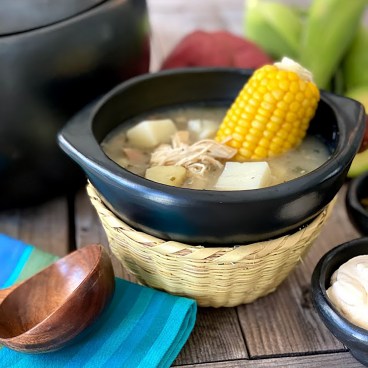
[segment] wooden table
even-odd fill
[[[180,367],[213,367],[217,368],[234,367],[325,367],[343,368],[362,367],[327,330],[312,307],[310,297],[310,280],[312,271],[318,260],[326,251],[339,244],[359,236],[348,220],[344,203],[346,187],[343,187],[332,215],[308,255],[275,292],[251,304],[230,308],[199,308],[195,330],[173,365]],[[109,247],[104,232],[83,188],[73,199],[58,198],[37,207],[0,213],[0,232],[4,233],[35,245],[44,250],[62,256],[74,249],[90,243],[99,242]],[[153,47],[152,70],[158,69],[160,62],[182,35],[200,27],[208,30],[222,28],[230,29],[234,33],[241,34],[242,0],[179,1],[149,0],[153,33],[152,41]],[[133,280],[116,261],[114,263],[116,274],[127,279]]]

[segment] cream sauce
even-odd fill
[[[368,329],[368,255],[362,255],[353,258],[339,267],[340,268],[333,273],[331,280],[331,286],[327,289],[327,294],[332,303],[347,320],[356,325],[365,329]]]

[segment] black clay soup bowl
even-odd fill
[[[363,202],[368,200],[368,171],[353,179],[349,184],[346,196],[346,206],[349,217],[351,221],[358,231],[363,235],[368,236],[368,203]]]
[[[331,301],[328,296],[327,290],[330,286],[331,278],[333,274],[339,267],[355,257],[363,255],[368,255],[368,237],[353,240],[340,245],[327,252],[320,260],[316,266],[312,275],[312,298],[314,307],[323,322],[333,335],[349,349],[351,354],[360,362],[368,367],[368,330],[350,322]]]
[[[322,166],[299,178],[277,185],[261,189],[232,191],[199,190],[173,187],[148,180],[124,169],[106,156],[100,144],[113,129],[136,116],[158,109],[173,106],[220,104],[228,108],[251,74],[252,70],[213,68],[192,68],[158,72],[134,78],[122,83],[95,103],[87,107],[73,118],[59,134],[59,143],[62,149],[77,163],[82,167],[90,181],[100,194],[104,202],[115,214],[132,227],[158,237],[193,244],[220,245],[244,244],[273,238],[296,230],[316,217],[332,200],[341,187],[362,139],[364,127],[364,109],[359,103],[353,100],[322,92],[317,112],[310,125],[309,134],[320,136],[329,148],[331,156]]]

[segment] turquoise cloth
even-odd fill
[[[116,278],[116,288],[113,299],[97,322],[83,335],[73,341],[72,344],[55,352],[39,354],[28,354],[16,352],[4,347],[0,349],[0,367],[27,368],[91,367],[101,368],[106,367],[113,368],[124,367],[131,368],[169,367],[177,356],[190,335],[195,323],[197,307],[195,301],[185,298],[172,295]],[[0,288],[4,288],[33,274],[58,258],[36,248],[4,235],[0,234]]]

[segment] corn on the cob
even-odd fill
[[[285,58],[279,63],[272,65],[267,65],[255,71],[238,95],[235,101],[226,114],[216,135],[216,140],[225,142],[238,150],[235,160],[244,161],[251,159],[262,159],[280,154],[300,144],[306,133],[311,119],[314,115],[317,107],[320,95],[317,86],[313,83],[311,74],[298,64],[289,59]]]

